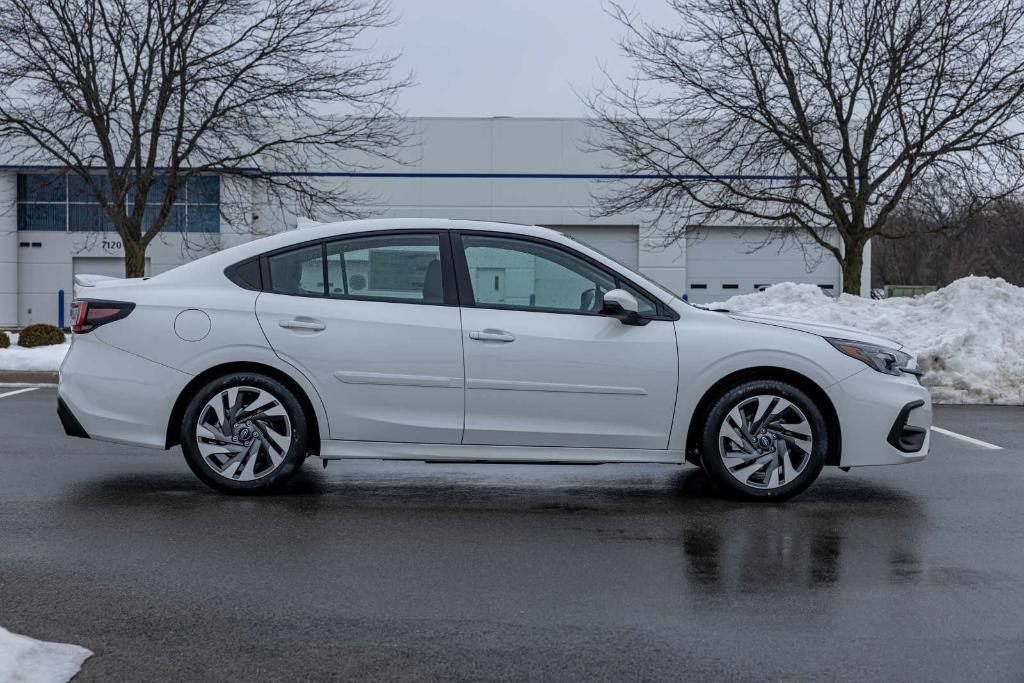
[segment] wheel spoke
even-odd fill
[[[756,450],[747,434],[730,422],[728,417],[722,428],[721,435],[731,440],[734,444],[745,452],[751,454],[756,453]]]
[[[735,471],[744,466],[755,461],[763,463],[764,456],[757,454],[746,454],[734,453],[725,456],[727,468],[731,471]]]
[[[772,427],[790,434],[797,434],[808,437],[811,436],[811,432],[810,425],[804,421],[796,423],[781,423],[773,424]]]
[[[216,419],[215,426],[222,431],[226,421],[224,406],[219,396],[215,396],[206,406],[202,412],[202,417],[200,421],[203,422],[211,411]]]
[[[283,406],[279,403],[275,401],[265,406],[263,406],[257,414],[261,419],[265,417],[277,417],[286,415],[286,412]]]
[[[778,457],[773,459],[769,465],[768,470],[769,474],[767,484],[767,488],[775,488],[779,486],[780,482],[780,465]]]
[[[263,450],[269,458],[272,464],[272,468],[276,468],[283,460],[287,449],[278,450],[264,439],[263,444]]]
[[[240,444],[230,443],[221,444],[217,443],[213,443],[199,442],[200,451],[204,457],[221,456],[232,456],[246,451],[246,446]]]
[[[258,457],[262,443],[260,439],[255,439],[250,446],[245,454],[243,462],[241,466],[242,471],[239,477],[245,480],[250,480],[255,478],[255,468],[257,463]]]
[[[242,392],[235,388],[229,391],[229,399],[231,403],[230,415],[233,422],[237,421],[238,416],[241,411],[243,402],[243,397]]]
[[[813,442],[809,437],[805,438],[801,437],[795,437],[788,434],[778,433],[777,436],[780,442],[787,443],[796,446],[809,454]]]
[[[271,426],[262,420],[254,421],[255,426],[269,446],[271,451],[275,450],[282,454],[287,451],[291,441],[290,435],[280,434]]]
[[[232,405],[235,398],[234,394],[237,394],[237,388],[233,388],[221,393],[221,405],[223,412],[223,417],[221,423],[222,431],[227,432],[233,429],[234,425],[234,415]]]
[[[756,410],[752,421],[751,432],[758,432],[767,419],[765,416],[775,410],[776,405],[781,399],[776,397],[762,396],[758,396]]]
[[[788,445],[784,442],[780,442],[778,445],[780,458],[783,470],[782,474],[784,483],[788,483],[794,479],[795,479],[797,472],[793,465]]]
[[[751,464],[736,470],[731,470],[732,475],[742,482],[747,483],[751,475],[764,468],[765,463],[763,458],[758,458]]]
[[[231,444],[231,438],[220,431],[219,427],[204,423],[197,424],[197,437],[209,439],[211,441],[223,444]]]
[[[223,476],[230,478],[234,478],[250,449],[246,448],[244,449],[240,449],[226,462],[224,464],[219,473]]]

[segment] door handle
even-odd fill
[[[296,329],[316,331],[321,331],[326,329],[326,325],[321,321],[313,319],[286,319],[279,322],[280,327],[287,329]]]
[[[469,332],[469,337],[474,340],[482,341],[511,342],[515,341],[515,337],[513,334],[500,330],[487,329],[487,330]]]

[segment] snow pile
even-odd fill
[[[762,292],[737,296],[711,306],[737,311],[784,316],[857,328],[903,342],[916,356],[924,374],[921,382],[929,388],[935,401],[946,403],[989,403],[1024,404],[1024,289],[999,278],[965,277],[940,290],[918,297],[874,300],[843,294],[836,298],[826,295],[815,285],[787,283],[771,286]]]
[[[12,633],[0,627],[0,683],[65,683],[77,674],[85,660],[93,654],[90,650],[74,645],[38,641],[28,637]]]
[[[17,345],[18,334],[8,333],[11,343],[10,348],[0,349],[0,371],[49,371],[56,372],[70,347],[70,336],[64,344],[29,348],[23,348]]]

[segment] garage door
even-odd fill
[[[768,231],[764,229],[751,229],[744,231],[720,228],[707,230],[703,235],[687,238],[687,290],[689,302],[704,303],[721,301],[737,294],[751,293],[772,284],[789,281],[816,284],[830,294],[839,291],[840,273],[838,265],[831,256],[823,253],[808,254],[807,259],[799,246],[789,246],[785,249],[774,243],[752,251],[768,237]]]
[[[124,260],[122,256],[112,256],[108,257],[73,257],[73,275],[86,274],[103,275],[121,278],[125,277]],[[148,278],[151,274],[151,261],[148,257],[145,262],[145,274]]]
[[[550,225],[546,226],[559,231],[587,245],[592,247],[634,270],[638,269],[639,253],[639,226]]]

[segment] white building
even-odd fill
[[[594,194],[603,191],[601,183],[610,179],[608,160],[584,150],[584,140],[592,133],[581,119],[486,119],[432,118],[411,120],[413,145],[406,164],[394,164],[363,173],[344,173],[331,168],[294,170],[323,176],[326,182],[346,182],[356,193],[373,199],[355,209],[378,216],[439,217],[494,220],[551,226],[589,243],[693,302],[717,301],[780,281],[811,282],[833,292],[841,288],[839,268],[832,258],[808,259],[798,248],[782,252],[774,245],[753,252],[766,233],[757,227],[711,229],[702,237],[665,246],[651,217],[636,213],[593,219]],[[122,249],[117,233],[103,231],[104,220],[97,207],[71,178],[45,168],[8,163],[0,166],[0,328],[39,322],[66,322],[75,273],[123,274]],[[154,275],[214,249],[230,246],[270,232],[295,228],[257,205],[244,212],[256,228],[233,224],[217,211],[223,193],[217,178],[190,186],[168,229],[148,248],[147,272]],[[501,295],[515,296],[505,273],[489,273]],[[868,253],[861,288],[866,286],[871,261]]]

